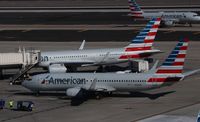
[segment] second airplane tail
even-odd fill
[[[186,55],[186,53],[188,46],[188,42],[189,40],[185,38],[186,39],[181,39],[178,43],[174,49],[168,57],[163,63],[160,67],[156,68],[158,69],[153,68],[153,72],[154,72],[152,76],[148,80],[148,82],[154,82],[165,83],[167,85],[172,85],[174,83],[179,81],[185,77],[182,73],[183,71],[183,67]]]
[[[174,83],[184,79],[184,78],[200,71],[200,69],[190,71],[183,73],[183,68],[186,55],[186,52],[188,48],[188,44],[189,40],[185,38],[180,40],[174,49],[168,57],[163,63],[161,66],[156,69],[154,66],[153,69],[150,71],[153,71],[153,75],[148,79],[148,82],[154,82],[164,83],[163,86],[168,85],[172,85]]]
[[[140,7],[136,2],[135,0],[129,0],[128,3],[129,1],[129,5],[131,12],[131,16],[135,18],[144,18],[143,13],[143,12]]]
[[[152,48],[153,43],[155,39],[158,29],[160,24],[161,18],[153,18],[153,19],[149,21],[145,28],[141,31],[140,32],[132,41],[131,39],[131,43],[127,46],[125,47],[125,51],[127,52],[132,51],[136,51],[151,50]]]
[[[183,39],[181,39],[178,43],[174,49],[168,57],[161,66],[157,69],[156,73],[159,74],[182,74],[183,70],[184,60],[185,62],[186,53],[188,46],[188,42],[189,40],[185,38]]]

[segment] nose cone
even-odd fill
[[[198,15],[197,20],[200,21],[200,16],[199,17]]]
[[[35,81],[31,80],[25,80],[22,82],[22,86],[23,86],[28,89],[32,91],[35,91],[37,88],[37,83]]]
[[[33,81],[24,80],[22,83],[22,87],[23,86],[28,89],[32,88],[31,87],[31,83],[29,83]]]
[[[200,16],[197,16],[193,19],[198,22],[200,21]]]

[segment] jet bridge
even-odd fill
[[[3,69],[9,69],[20,68],[20,70],[19,74],[16,74],[13,78],[12,82],[14,82],[16,80],[28,71],[38,63],[40,59],[39,60],[40,56],[40,50],[25,50],[25,48],[21,49],[23,50],[19,49],[19,51],[14,53],[13,52],[9,53],[0,53],[0,75],[3,76]]]

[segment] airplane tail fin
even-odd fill
[[[174,49],[168,57],[159,68],[157,68],[156,74],[182,74],[183,70],[184,63],[186,55],[187,47],[188,49],[188,44],[189,40],[185,38],[184,39],[180,39],[180,40]]]
[[[153,18],[153,19],[149,21],[145,28],[141,31],[140,32],[132,41],[131,39],[131,43],[127,46],[126,45],[125,50],[126,52],[131,51],[135,51],[148,50],[152,49],[152,46],[158,30],[158,28],[160,24],[161,18]]]
[[[140,7],[136,2],[135,0],[129,0],[128,3],[129,1],[129,5],[131,13],[130,13],[132,17],[137,18],[144,18],[143,13],[143,12]]]
[[[185,39],[180,39],[180,40],[174,49],[168,57],[163,63],[162,65],[153,71],[153,75],[148,80],[148,82],[156,82],[165,83],[165,85],[172,85],[172,84],[181,80],[184,78],[184,74],[182,74],[184,62],[185,61],[186,53],[188,46],[188,39],[184,38]],[[191,73],[187,74],[190,75]]]

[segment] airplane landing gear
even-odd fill
[[[95,96],[96,99],[99,100],[103,98],[103,95],[100,93],[96,93]]]
[[[40,91],[35,91],[34,94],[37,98],[38,97],[40,93]]]

